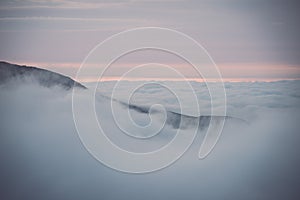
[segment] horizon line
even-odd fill
[[[288,81],[299,81],[300,79],[300,78],[254,78],[250,77],[246,78],[227,78],[217,79],[211,78],[207,79],[195,78],[187,78],[183,79],[173,78],[125,78],[121,79],[121,77],[105,77],[100,79],[92,79],[76,80],[82,83],[90,83],[105,82],[124,81],[138,82],[141,81],[170,81],[179,82],[183,81],[202,82],[269,82]]]

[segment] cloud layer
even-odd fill
[[[13,199],[103,199],[229,199],[299,199],[299,176],[300,160],[298,155],[299,149],[299,118],[299,81],[283,81],[268,83],[261,82],[251,83],[225,83],[228,101],[228,114],[240,117],[250,122],[250,126],[242,127],[227,122],[220,140],[213,152],[205,160],[198,160],[197,155],[199,147],[204,135],[201,131],[191,147],[181,159],[166,169],[151,174],[135,175],[121,173],[108,168],[97,161],[87,152],[81,143],[76,131],[72,116],[71,99],[71,94],[59,88],[50,89],[30,84],[11,88],[1,87],[0,120],[1,137],[0,141],[1,177],[1,196]],[[113,140],[122,146],[134,150],[150,150],[164,144],[172,138],[172,129],[168,127],[164,130],[170,137],[161,137],[150,142],[149,146],[138,145],[134,147],[126,146],[126,140],[121,140],[121,131],[116,129],[113,121],[109,118],[105,119],[106,114],[104,106],[108,105],[105,99],[99,99],[97,105],[98,116],[105,125]],[[168,109],[178,109],[178,105],[171,94],[162,88],[150,85],[137,91],[133,99],[138,105],[151,105],[155,103],[160,103]],[[204,108],[210,103],[207,91],[202,83],[192,83],[204,112],[210,112]],[[98,91],[109,96],[111,82],[106,82],[103,87],[99,87]],[[133,114],[136,123],[147,124],[149,119]],[[119,97],[123,96],[121,92],[126,92],[126,84],[122,84]],[[118,109],[125,109],[121,105]]]

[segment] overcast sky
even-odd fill
[[[111,35],[127,29],[146,26],[156,26],[174,29],[187,34],[196,40],[205,47],[219,67],[224,78],[263,78],[267,79],[276,78],[300,78],[300,44],[299,40],[300,30],[300,7],[298,1],[284,0],[224,0],[184,1],[178,0],[102,1],[90,0],[86,1],[56,0],[51,1],[37,0],[21,0],[7,1],[0,2],[0,59],[5,61],[22,64],[35,65],[62,73],[74,77],[78,67],[90,50],[99,43]]]

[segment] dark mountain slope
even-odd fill
[[[206,129],[210,125],[211,121],[213,121],[218,124],[218,123],[222,123],[223,120],[233,122],[244,125],[248,125],[248,122],[243,119],[235,117],[229,116],[204,115],[198,116],[192,116],[179,113],[168,110],[166,110],[167,117],[166,122],[166,124],[171,126],[172,128],[177,129],[187,129],[192,126],[194,126],[193,127],[198,125],[201,130]],[[130,104],[124,102],[119,100],[115,99],[102,95],[99,96],[108,100],[117,102],[124,106],[124,107],[128,107],[130,109],[143,114],[149,114],[150,112],[150,108],[145,106]],[[155,114],[155,112],[160,112],[152,109],[152,114]]]
[[[45,87],[48,87],[59,86],[67,90],[69,90],[73,88],[74,87],[78,87],[84,89],[86,89],[86,87],[79,83],[75,81],[69,77],[47,70],[29,66],[22,66],[5,62],[1,61],[0,62],[0,84],[2,84],[6,83],[10,81],[15,81],[19,80],[24,81],[31,80],[36,82]]]

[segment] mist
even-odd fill
[[[300,115],[299,109],[300,87],[299,81],[279,81],[281,82],[225,83],[227,98],[227,115],[245,119],[249,125],[241,125],[227,121],[220,139],[213,151],[204,159],[198,160],[199,148],[206,131],[199,131],[190,149],[177,161],[169,167],[152,173],[140,174],[132,174],[120,172],[107,167],[92,157],[81,142],[76,130],[72,113],[72,93],[59,87],[48,88],[32,83],[9,87],[1,85],[0,118],[0,156],[1,198],[6,199],[299,199],[300,173],[299,141],[300,141],[299,127]],[[115,127],[115,123],[106,111],[110,104],[109,100],[96,95],[97,116],[111,139],[117,144],[132,151],[148,151],[160,147],[173,138],[176,131],[169,126],[164,127],[161,134],[151,140],[139,144],[131,141],[124,133]],[[178,105],[170,93],[163,89],[153,86],[151,90],[142,90],[136,94],[135,104],[142,106],[160,103],[167,109],[177,111]],[[191,82],[200,100],[201,113],[209,114],[209,97],[204,83]],[[144,125],[149,123],[149,117],[132,111],[133,120],[139,124]],[[104,87],[98,88],[97,92],[102,95],[110,96],[112,82],[106,82]],[[117,107],[119,115],[128,111],[121,105]],[[159,119],[154,116],[153,127],[159,126]],[[88,91],[82,90],[83,99]],[[121,91],[126,92],[126,83],[124,85]]]

